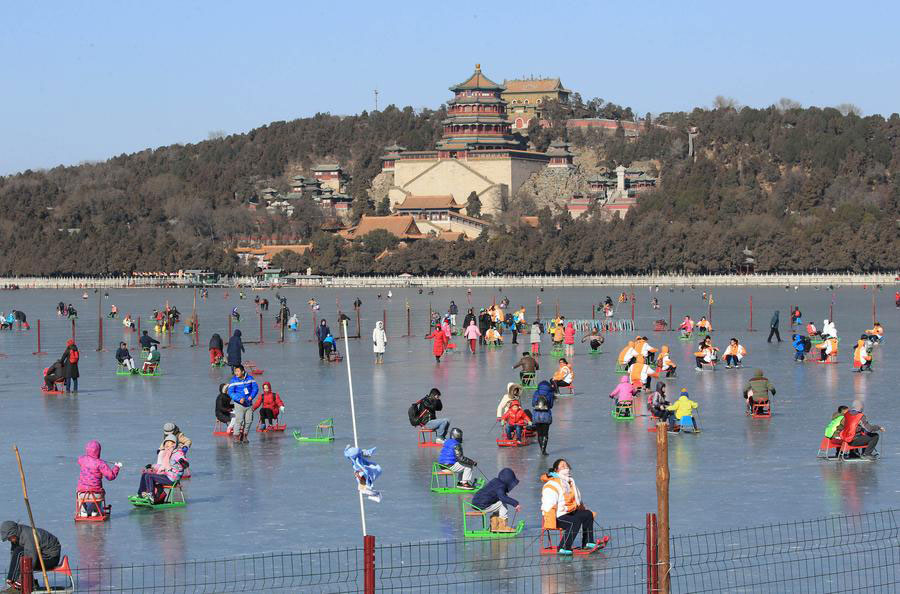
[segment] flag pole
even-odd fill
[[[359,448],[358,439],[352,378],[350,362],[349,345],[349,341],[345,341],[345,358],[347,366],[349,393],[354,442],[354,447]],[[364,500],[362,491],[358,491],[360,508],[361,520],[363,536],[367,535],[366,521]],[[347,319],[341,320],[344,336],[347,336]]]

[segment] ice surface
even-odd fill
[[[26,520],[12,448],[17,443],[22,453],[37,524],[58,535],[74,564],[153,562],[360,544],[360,517],[354,477],[342,451],[352,440],[345,364],[319,363],[306,299],[315,296],[335,333],[337,304],[351,316],[351,335],[357,329],[351,301],[362,298],[362,340],[349,341],[361,447],[377,446],[384,473],[376,485],[385,497],[380,505],[366,501],[368,529],[381,543],[462,538],[458,496],[433,495],[428,491],[429,469],[439,450],[417,448],[415,432],[406,419],[406,407],[436,385],[444,393],[445,415],[465,431],[465,451],[490,478],[506,465],[522,480],[512,495],[521,501],[528,531],[536,530],[541,474],[555,457],[568,457],[586,501],[603,525],[643,524],[645,512],[655,511],[655,435],[646,431],[647,417],[621,423],[610,419],[608,392],[617,384],[613,358],[632,333],[608,334],[604,355],[591,357],[580,343],[574,362],[576,397],[557,401],[547,458],[536,448],[497,448],[494,409],[507,383],[517,377],[511,367],[526,346],[448,355],[436,366],[424,334],[429,303],[444,311],[452,297],[460,308],[460,321],[468,303],[464,288],[419,295],[417,289],[393,289],[393,299],[376,299],[378,291],[282,289],[303,326],[278,345],[272,323],[278,307],[273,291],[246,291],[247,300],[215,288],[206,302],[199,300],[200,348],[190,348],[190,337],[179,332],[164,341],[162,378],[117,377],[113,352],[124,335],[137,358],[136,337],[122,331],[121,321],[105,320],[104,352],[96,353],[98,300],[104,316],[111,304],[144,320],[167,300],[189,317],[193,293],[189,290],[115,290],[107,300],[90,289],[88,301],[78,291],[17,291],[0,293],[0,310],[24,309],[33,331],[0,333],[0,369],[5,428],[0,439],[0,471],[5,478],[4,519]],[[636,288],[638,329],[654,345],[669,344],[679,365],[679,377],[670,382],[670,395],[685,386],[701,405],[702,434],[670,436],[672,534],[882,509],[896,504],[898,463],[893,417],[900,374],[896,356],[897,318],[891,287],[877,293],[879,315],[888,339],[876,352],[873,374],[850,373],[850,355],[860,332],[871,326],[871,292],[858,287],[837,289],[833,311],[842,340],[839,365],[794,364],[789,339],[789,306],[795,303],[819,325],[829,314],[832,291],[747,288],[713,289],[714,342],[723,349],[731,336],[740,337],[749,350],[744,369],[694,373],[691,355],[695,344],[678,342],[676,333],[652,333],[652,320],[667,317],[670,302],[676,326],[683,314],[706,315],[699,291],[661,288],[658,293]],[[248,446],[212,436],[215,388],[229,377],[226,369],[209,369],[206,345],[213,330],[226,338],[228,312],[237,305],[245,320],[239,325],[247,342],[259,338],[252,299],[256,294],[269,298],[264,345],[247,344],[245,359],[256,361],[285,401],[288,427],[284,434],[251,434]],[[192,439],[192,479],[185,482],[186,509],[152,513],[130,508],[126,498],[136,490],[140,468],[154,460],[164,421],[175,421]],[[815,452],[832,410],[862,395],[870,421],[888,427],[877,463],[840,464],[816,460]],[[119,479],[106,485],[113,518],[102,525],[74,524],[72,514],[78,467],[75,460],[89,439],[101,440],[105,460],[125,463]],[[591,304],[621,292],[622,288],[531,290],[474,290],[470,300],[477,307],[508,296],[513,307],[523,303],[532,319],[537,295],[543,300],[542,317],[552,315],[557,304],[567,318],[591,318]],[[77,338],[82,352],[80,394],[50,396],[40,393],[41,370],[62,353],[71,325],[54,314],[58,300],[78,307]],[[778,388],[772,420],[751,420],[744,415],[740,390],[759,366]],[[319,419],[334,416],[337,438],[333,444],[299,444],[290,435],[298,426],[311,435]],[[371,330],[387,310],[389,340],[384,366],[373,366]],[[772,309],[780,309],[782,344],[765,344]],[[556,368],[545,337],[541,378]],[[37,318],[42,319],[44,356],[34,356]],[[755,333],[747,332],[748,296],[753,294]],[[406,338],[405,301],[411,303],[413,338]],[[649,310],[653,295],[661,301],[661,310]],[[630,305],[624,305],[620,317],[630,317]]]

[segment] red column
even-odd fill
[[[375,537],[372,535],[364,535],[364,594],[375,594]]]

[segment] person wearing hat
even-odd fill
[[[698,408],[698,403],[690,399],[687,389],[682,388],[679,399],[673,404],[668,406],[666,410],[673,411],[677,421],[683,428],[686,423],[693,428],[697,426],[693,422],[692,410]]]
[[[192,440],[183,433],[177,425],[172,422],[166,422],[163,426],[164,440],[167,435],[174,435],[176,438],[176,447],[182,450],[184,454],[187,454],[187,450],[192,446]],[[159,449],[163,449],[165,443],[161,443]]]
[[[163,441],[163,447],[159,450],[156,464],[146,466],[139,483],[138,496],[147,502],[157,504],[165,501],[165,492],[163,487],[172,485],[181,479],[186,469],[189,465],[182,450],[177,448],[177,437],[173,434],[165,434]]]
[[[4,521],[0,526],[0,539],[10,542],[11,548],[11,553],[9,569],[7,574],[6,583],[11,590],[22,590],[20,571],[20,559],[24,556],[30,557],[33,561],[33,567],[40,572],[40,564],[37,547],[35,543],[35,535],[45,567],[49,570],[57,567],[61,558],[61,546],[59,540],[52,533],[40,528],[34,528],[34,533],[30,526],[12,521]]]
[[[247,373],[242,365],[238,364],[234,368],[234,374],[229,383],[227,389],[233,403],[233,418],[229,427],[236,441],[248,442],[247,433],[252,428],[253,418],[253,411],[251,407],[259,391],[259,386],[253,377]]]

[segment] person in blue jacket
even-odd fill
[[[245,443],[249,441],[247,434],[253,424],[253,412],[252,405],[257,395],[259,388],[257,383],[253,377],[247,373],[242,365],[238,364],[234,368],[234,374],[227,387],[227,392],[233,403],[233,416],[229,428],[236,441]]]
[[[315,334],[318,342],[319,354],[320,360],[324,360],[326,352],[325,349],[325,340],[331,333],[329,328],[325,319],[322,319],[319,326],[316,329]]]
[[[235,329],[228,342],[226,350],[227,360],[228,365],[234,368],[242,364],[242,353],[246,351],[241,338],[242,333],[239,329]]]
[[[509,493],[519,482],[511,468],[503,468],[499,473],[497,478],[492,479],[473,496],[472,504],[485,512],[495,513],[499,515],[491,515],[490,528],[492,532],[513,532],[516,530],[508,525],[508,508],[512,507],[518,512],[521,508],[519,502],[509,496]]]
[[[464,456],[462,446],[463,434],[461,429],[455,427],[450,430],[449,437],[443,444],[438,460],[440,464],[456,473],[462,473],[461,480],[457,484],[458,489],[473,490],[476,488],[473,482],[474,468],[478,463]]]
[[[792,344],[795,349],[795,353],[794,360],[800,362],[804,361],[806,352],[808,351],[812,344],[808,344],[809,340],[808,338],[800,334],[794,334],[792,337],[793,341]]]
[[[547,448],[550,424],[552,423],[552,409],[555,398],[554,391],[549,381],[540,381],[532,399],[532,419],[538,438],[538,443],[540,447],[542,455],[547,455],[546,447]]]

